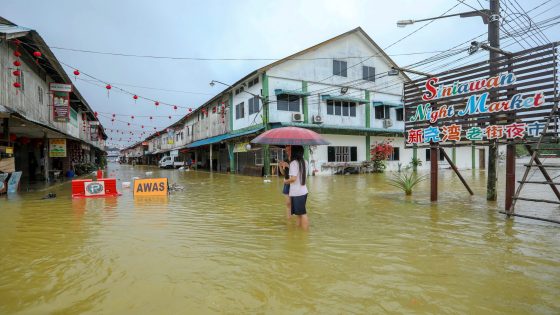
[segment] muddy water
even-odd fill
[[[45,191],[26,193],[0,200],[0,314],[213,314],[269,313],[274,314],[424,313],[447,314],[559,314],[560,307],[560,226],[523,219],[507,221],[495,211],[500,205],[486,203],[484,196],[485,177],[483,172],[466,172],[467,179],[475,188],[475,197],[467,196],[459,181],[448,171],[441,172],[440,203],[430,205],[427,181],[409,198],[386,184],[385,175],[311,177],[308,203],[311,225],[310,233],[302,232],[284,218],[280,181],[265,182],[260,178],[111,165],[110,169],[121,182],[149,170],[184,186],[186,191],[172,194],[168,199],[133,199],[130,191],[125,189],[119,198],[71,200],[69,183]],[[551,206],[542,210],[526,207],[528,213],[540,212],[543,216],[560,218],[560,209]],[[50,190],[59,194],[55,200],[38,200]],[[539,187],[529,194],[551,196],[550,192]]]

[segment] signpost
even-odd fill
[[[135,196],[167,196],[168,192],[168,178],[150,178],[148,179],[135,179],[133,187],[134,187],[133,194]]]
[[[504,56],[439,73],[431,77],[405,83],[404,93],[406,148],[429,147],[431,151],[432,185],[432,201],[437,200],[437,153],[439,148],[478,145],[494,146],[500,144],[509,144],[509,151],[514,145],[535,142],[542,133],[557,99],[556,75],[557,49],[558,43],[552,43]],[[515,176],[510,170],[506,183],[506,191],[511,192],[515,187]],[[511,204],[512,193],[506,194],[506,206]],[[557,130],[558,126],[556,121],[552,121],[547,127]]]

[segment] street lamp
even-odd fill
[[[462,18],[468,17],[479,16],[483,19],[484,24],[488,24],[491,20],[492,21],[499,18],[492,15],[490,10],[486,9],[480,9],[482,10],[472,11],[466,12],[448,15],[439,16],[439,17],[430,18],[415,20],[410,19],[397,21],[397,27],[406,27],[407,25],[411,25],[417,22],[431,21],[432,20],[441,19],[449,17],[458,16]]]

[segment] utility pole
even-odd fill
[[[487,175],[487,200],[492,201],[497,201],[497,196],[496,186],[497,180],[497,168],[498,150],[497,141],[494,140],[490,143],[488,153],[489,153]],[[488,42],[492,48],[500,48],[500,28],[500,4],[499,0],[490,0],[490,17],[488,25]],[[499,57],[499,53],[494,50],[489,50],[490,68],[490,76],[496,75],[498,71],[498,68],[495,61],[492,60]],[[490,102],[496,102],[498,97],[497,92],[490,92]]]

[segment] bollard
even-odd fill
[[[97,171],[97,180],[102,179],[103,177],[103,170],[99,169]]]

